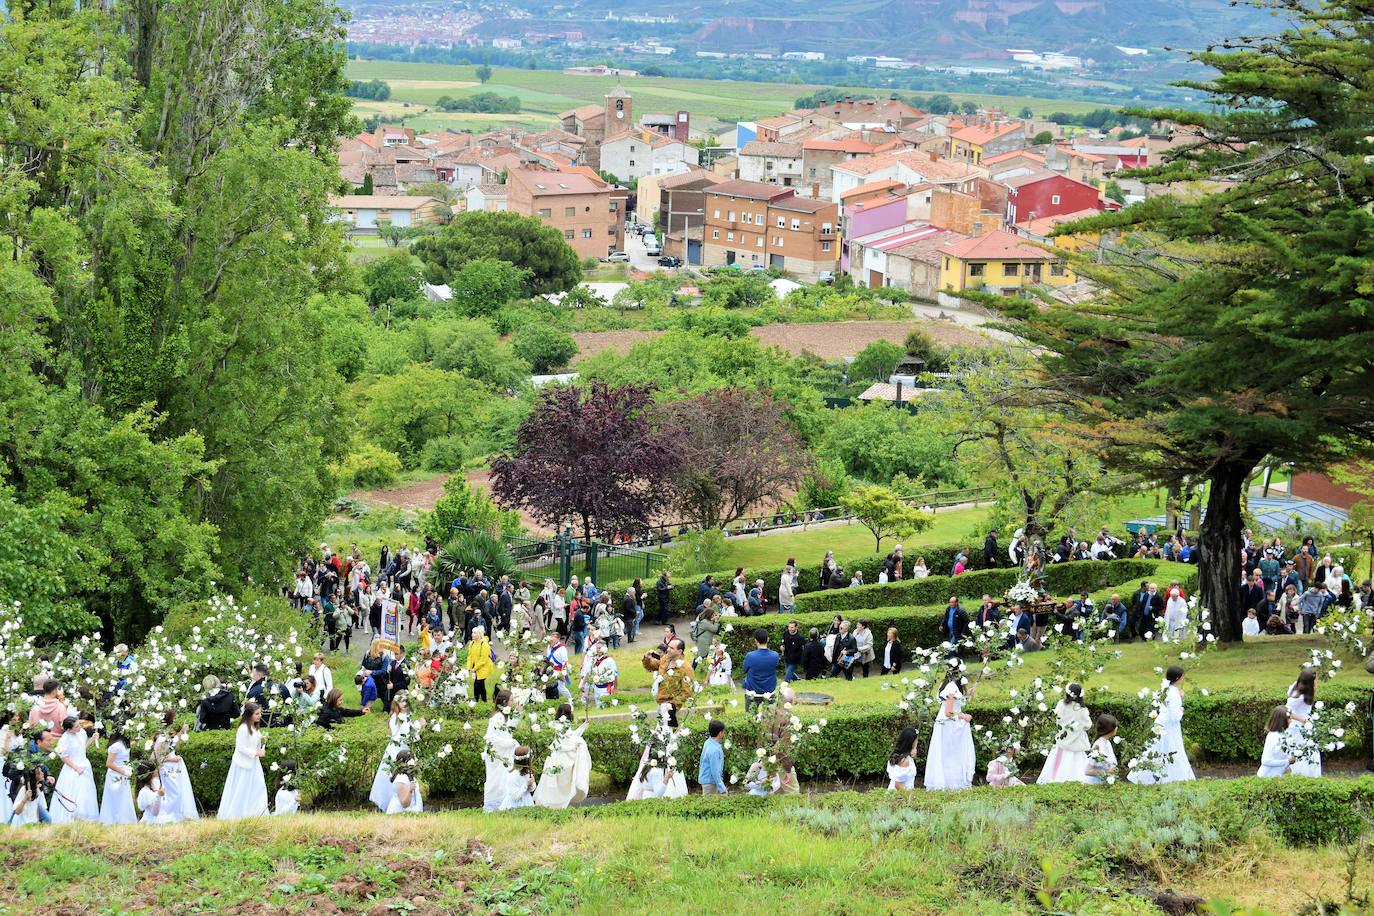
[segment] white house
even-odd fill
[[[745,144],[737,153],[739,180],[779,184],[786,186],[800,186],[802,182],[804,153],[802,143],[785,141],[769,142],[754,140]]]
[[[471,186],[465,190],[466,211],[486,211],[491,212],[508,210],[508,199],[506,185],[484,183]]]
[[[600,149],[600,169],[623,181],[634,180],[647,175],[668,175],[683,171],[688,164],[699,165],[699,151],[696,147],[678,140],[649,132],[626,131],[602,142]]]

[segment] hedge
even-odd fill
[[[962,598],[980,598],[984,594],[1001,595],[1019,580],[1021,571],[1014,569],[995,569],[969,572],[957,577],[935,576],[892,583],[821,591],[799,596],[796,605],[797,613],[824,612],[832,614],[879,607],[944,604],[952,594]],[[1046,571],[1045,588],[1049,594],[1067,596],[1111,586],[1125,585],[1133,587],[1142,579],[1158,578],[1162,570],[1171,578],[1185,579],[1188,572],[1192,572],[1193,578],[1184,583],[1186,589],[1196,578],[1196,570],[1181,564],[1165,564],[1161,562],[1125,559],[1108,561],[1082,561],[1051,565]]]
[[[817,736],[806,735],[795,756],[798,775],[807,779],[881,776],[894,738],[909,721],[894,702],[804,709],[804,719],[827,718],[827,724]],[[1198,692],[1187,693],[1184,737],[1195,764],[1203,761],[1256,763],[1262,749],[1264,720],[1281,697],[1271,692],[1224,690],[1205,696]],[[321,794],[349,805],[363,806],[387,740],[385,716],[372,715],[347,722],[334,731],[335,741],[348,748],[348,762],[335,781]],[[470,797],[480,794],[485,774],[480,755],[485,717],[470,719],[471,731],[462,730],[462,720],[448,721],[444,740],[453,742],[455,750],[428,779],[427,794],[436,797]],[[198,801],[205,810],[217,807],[233,750],[233,731],[194,733],[181,748]],[[629,722],[623,720],[591,722],[585,733],[595,767],[618,784],[628,784],[638,764],[639,754],[629,739]],[[1322,686],[1322,696],[1330,707],[1354,701],[1360,709],[1346,732],[1347,747],[1335,756],[1358,757],[1368,753],[1371,726],[1366,715],[1369,689],[1335,682]],[[1091,713],[1113,713],[1127,734],[1139,734],[1148,727],[1149,703],[1132,695],[1090,695]],[[727,755],[727,768],[742,771],[748,767],[755,725],[739,707],[714,715],[724,721],[734,745]],[[683,741],[680,756],[692,782],[705,731],[705,718],[698,714],[686,723],[692,734]],[[966,710],[983,726],[996,727],[1009,712],[1011,700],[972,701]],[[547,752],[548,732],[532,736],[522,731],[519,736],[533,747],[538,760]],[[103,783],[104,749],[93,749],[90,757],[97,783]],[[267,763],[279,758],[269,729]],[[922,761],[930,734],[921,735]],[[321,733],[312,729],[310,742],[322,742]],[[985,753],[979,748],[979,769],[986,765]]]
[[[670,597],[670,609],[673,616],[691,616],[695,613],[697,588],[707,575],[711,575],[723,593],[729,591],[735,574],[732,569],[699,573],[675,582]],[[969,568],[982,563],[981,548],[964,542],[950,544],[915,546],[905,551],[907,573],[918,557],[924,557],[931,571],[941,571],[952,567],[954,557],[959,550],[968,550]],[[876,582],[886,553],[868,555],[855,559],[836,558],[849,576],[862,569],[866,582]],[[784,567],[760,568],[745,567],[745,573],[751,585],[757,579],[764,579],[765,593],[773,608],[777,607],[778,587]],[[819,590],[819,557],[799,558],[798,579],[795,594],[799,596]],[[657,600],[654,591],[654,580],[644,580],[644,586],[649,594],[646,599],[646,617],[653,618],[657,611]],[[632,583],[629,579],[604,585],[613,594],[622,594]]]

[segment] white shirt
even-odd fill
[[[1242,626],[1243,636],[1247,637],[1260,635],[1260,626],[1259,621],[1255,618],[1247,617],[1243,622]]]
[[[327,664],[316,665],[312,664],[308,672],[310,676],[314,677],[316,684],[316,696],[322,701],[334,687],[331,671]]]

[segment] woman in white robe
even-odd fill
[[[1089,735],[1091,727],[1091,717],[1083,702],[1082,687],[1075,683],[1067,685],[1064,698],[1056,705],[1054,712],[1058,729],[1058,737],[1037,779],[1037,784],[1081,781],[1086,771],[1088,752],[1091,746]]]
[[[53,823],[58,824],[81,820],[96,821],[99,816],[99,800],[87,750],[95,741],[95,735],[90,735],[80,727],[76,716],[68,716],[63,725],[64,731],[56,746],[56,752],[62,763],[49,804],[49,813]]]
[[[1155,718],[1157,733],[1147,748],[1146,755],[1156,759],[1167,758],[1160,772],[1144,769],[1132,769],[1127,778],[1132,783],[1144,785],[1194,780],[1195,775],[1187,756],[1181,729],[1181,723],[1184,713],[1182,692],[1179,686],[1184,676],[1183,668],[1171,665],[1166,674],[1164,702]]]
[[[484,811],[499,811],[503,799],[509,777],[513,767],[513,759],[518,743],[511,733],[507,720],[506,711],[511,701],[511,693],[504,688],[499,688],[493,696],[494,710],[487,727],[482,754],[486,772],[484,784]]]
[[[940,706],[933,725],[923,785],[928,789],[962,789],[971,787],[976,762],[971,727],[971,716],[961,711],[966,698],[959,686],[958,671],[951,673],[940,692]]]
[[[543,765],[543,771],[533,796],[534,804],[543,807],[561,809],[581,803],[588,794],[592,761],[583,734],[587,725],[573,726],[573,711],[570,703],[560,705],[557,714],[558,727],[563,729],[552,745]]]
[[[99,819],[102,824],[134,824],[137,820],[133,798],[129,747],[127,739],[120,735],[112,735],[108,743],[103,797],[101,802]]]
[[[1291,768],[1291,773],[1298,776],[1319,777],[1323,774],[1320,748],[1311,739],[1309,721],[1312,717],[1315,703],[1316,675],[1312,669],[1303,669],[1294,683],[1289,689],[1286,704],[1290,719],[1288,730],[1291,746],[1304,748]]]
[[[250,701],[245,704],[236,735],[235,748],[217,814],[221,820],[268,815],[269,802],[261,759],[265,755],[264,740],[261,730],[262,711],[255,702]]]
[[[412,734],[413,725],[408,704],[408,696],[403,690],[393,697],[391,707],[392,711],[389,721],[390,737],[382,758],[378,766],[370,792],[369,798],[382,812],[386,812],[394,794],[394,790],[391,769],[391,763],[401,751],[408,749]]]
[[[165,732],[155,740],[155,752],[162,762],[160,775],[166,798],[163,812],[177,821],[198,819],[199,813],[188,770],[184,761],[176,752],[177,745],[187,740],[188,730],[185,725],[177,733]],[[172,725],[170,718],[166,725]]]

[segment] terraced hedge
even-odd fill
[[[807,736],[796,754],[797,770],[804,779],[881,776],[895,735],[908,722],[893,702],[803,709],[804,718],[827,718],[827,725],[818,736]],[[1184,732],[1193,762],[1256,762],[1262,748],[1262,725],[1270,709],[1283,698],[1274,692],[1227,690],[1204,696],[1196,691],[1187,693]],[[350,805],[363,805],[386,742],[385,720],[380,715],[347,722],[333,733],[349,750],[347,768],[324,794]],[[470,797],[481,792],[484,771],[479,757],[485,718],[476,718],[470,731],[463,731],[461,720],[449,723],[445,730],[457,748],[426,786],[428,795]],[[200,805],[211,810],[217,806],[233,749],[233,732],[195,733],[182,749]],[[592,722],[586,733],[595,767],[620,785],[630,781],[639,759],[630,738],[626,720]],[[1089,696],[1092,713],[1110,712],[1120,720],[1125,733],[1138,733],[1147,727],[1148,705],[1133,695]],[[736,740],[726,763],[742,772],[747,766],[753,727],[740,708],[717,713]],[[1354,701],[1363,713],[1369,698],[1369,688],[1338,681],[1322,686],[1323,698],[1330,705]],[[682,743],[681,760],[691,779],[705,734],[705,718],[699,715],[688,723],[693,735]],[[975,701],[967,709],[979,723],[992,727],[1008,714],[1010,700]],[[1352,724],[1342,756],[1366,756],[1370,739],[1368,719],[1362,715]],[[521,734],[520,738],[533,746],[538,760],[547,752],[547,735]],[[90,755],[98,784],[103,778],[104,749],[93,749]],[[269,762],[276,757],[272,733],[268,732]],[[979,772],[986,764],[980,751]],[[310,741],[322,741],[316,731]],[[922,749],[929,738],[922,735]]]

